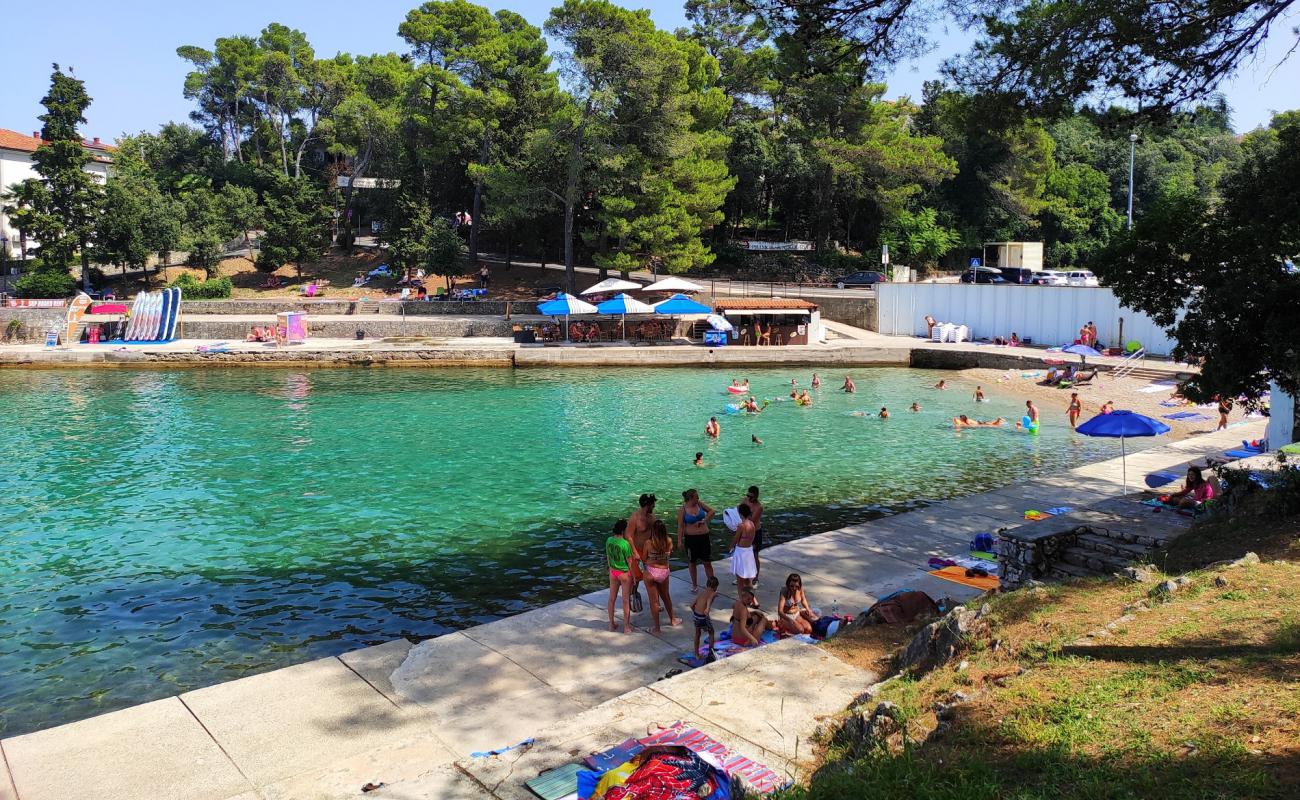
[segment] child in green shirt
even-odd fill
[[[627,520],[621,518],[613,525],[613,534],[606,539],[605,548],[610,581],[607,607],[609,631],[617,630],[615,618],[615,603],[620,594],[622,595],[623,629],[624,634],[630,633],[632,629],[629,604],[630,584],[629,561],[632,556],[632,546],[626,537]]]

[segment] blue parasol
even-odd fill
[[[1149,437],[1165,434],[1171,430],[1169,426],[1155,419],[1127,410],[1117,410],[1107,414],[1099,414],[1075,428],[1079,433],[1094,437],[1119,438],[1121,442],[1124,493],[1127,493],[1125,438],[1134,437]]]
[[[655,314],[672,315],[697,314],[712,314],[712,309],[708,306],[691,299],[682,294],[676,294],[671,297],[653,305]]]
[[[569,321],[568,317],[572,314],[592,314],[597,312],[597,307],[569,294],[561,292],[552,300],[538,304],[538,312],[543,315],[550,316],[564,316],[566,338],[568,338]]]
[[[646,314],[654,312],[654,308],[650,305],[631,297],[625,293],[620,293],[613,298],[599,304],[596,309],[601,315],[617,315],[621,316],[622,336],[626,340],[626,314]]]
[[[1062,348],[1061,352],[1063,352],[1080,355],[1081,359],[1081,364],[1086,364],[1086,357],[1091,356],[1095,357],[1103,355],[1097,350],[1088,345],[1078,344],[1073,344],[1066,347]]]

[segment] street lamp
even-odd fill
[[[1134,169],[1134,163],[1135,145],[1138,138],[1137,133],[1131,133],[1130,138],[1129,188],[1127,214],[1127,228],[1131,231],[1133,222]]]

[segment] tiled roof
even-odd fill
[[[782,310],[786,309],[795,310],[813,310],[817,308],[816,304],[806,300],[798,299],[774,298],[742,298],[738,299],[722,299],[712,302],[716,310]]]
[[[30,135],[7,129],[0,128],[0,149],[5,149],[26,152],[34,152],[43,143],[38,135]],[[83,146],[89,150],[110,153],[116,150],[116,146],[96,141],[83,141]]]

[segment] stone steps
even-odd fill
[[[1059,553],[1059,562],[1052,567],[1060,567],[1060,562],[1091,571],[1095,573],[1108,575],[1120,571],[1129,565],[1132,559],[1117,555],[1106,555],[1093,550],[1076,547],[1067,547]]]
[[[1151,548],[1134,543],[1128,543],[1116,538],[1095,534],[1082,534],[1077,536],[1075,546],[1079,549],[1088,550],[1104,556],[1113,556],[1125,558],[1131,561],[1143,558],[1152,552]]]
[[[1081,567],[1064,561],[1057,561],[1047,570],[1047,577],[1057,580],[1070,580],[1082,578],[1090,578],[1107,577],[1109,573],[1099,572],[1085,567]]]

